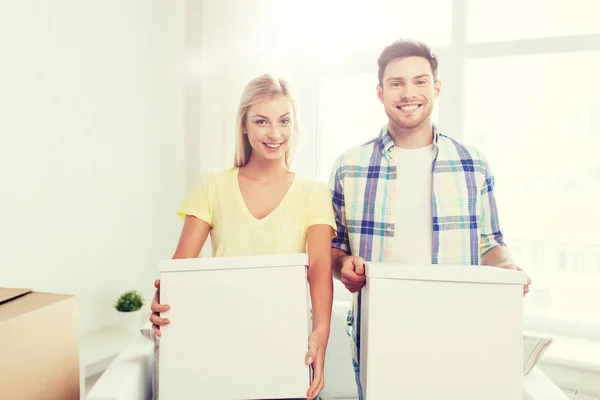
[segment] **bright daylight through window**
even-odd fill
[[[316,74],[317,177],[327,182],[335,158],[348,148],[371,139],[387,120],[382,106],[376,97],[377,57],[385,45],[397,38],[412,37],[430,42],[440,58],[440,70],[443,87],[435,118],[443,132],[481,148],[487,154],[496,177],[498,206],[507,241],[518,263],[532,275],[533,283],[525,305],[525,322],[527,328],[600,338],[600,314],[596,310],[600,300],[600,160],[597,152],[600,145],[600,28],[594,12],[597,0],[538,0],[497,2],[492,0],[428,0],[427,4],[412,2],[395,2],[394,12],[381,13],[382,1],[374,1],[370,12],[363,12],[365,20],[372,14],[393,20],[407,14],[421,16],[402,23],[380,25],[394,28],[360,31],[364,37],[359,48],[344,55],[347,63],[336,68],[342,72]]]

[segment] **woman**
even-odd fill
[[[314,399],[323,388],[324,360],[329,335],[333,290],[330,249],[336,227],[328,187],[323,183],[302,178],[290,171],[291,160],[298,137],[295,107],[286,82],[264,74],[248,83],[242,96],[238,113],[238,129],[234,168],[203,174],[177,212],[185,221],[174,258],[197,258],[210,232],[213,257],[223,257],[271,254],[308,253],[308,276],[313,316],[312,332],[309,338],[306,362],[313,367],[314,379],[307,393],[307,398]],[[171,322],[160,317],[159,312],[168,310],[168,305],[159,304],[160,281],[155,281],[156,293],[151,306],[153,313],[150,319],[156,334],[160,336],[160,327]]]

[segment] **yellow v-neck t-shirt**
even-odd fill
[[[330,225],[334,236],[336,228],[330,192],[327,185],[320,181],[303,178],[296,174],[286,194],[278,206],[269,214],[260,220],[250,213],[242,196],[238,181],[239,168],[203,173],[177,212],[182,219],[191,214],[211,225],[211,233],[212,254],[216,257],[225,257],[274,254],[306,253],[306,236],[308,227],[317,224]]]

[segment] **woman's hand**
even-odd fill
[[[307,392],[307,399],[312,400],[323,390],[324,384],[324,365],[328,336],[326,333],[318,331],[314,331],[309,337],[308,344],[308,349],[305,362],[311,366],[313,370],[313,381]]]
[[[160,317],[160,312],[165,312],[169,310],[171,306],[164,304],[160,304],[160,280],[155,280],[154,285],[157,289],[154,296],[151,306],[152,313],[150,317],[150,321],[153,325],[152,326],[154,331],[157,336],[161,337],[160,327],[169,324],[170,320]]]

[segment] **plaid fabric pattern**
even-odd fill
[[[466,147],[450,137],[440,133],[434,128],[432,211],[433,217],[433,235],[432,264],[449,264],[478,265],[482,256],[491,249],[499,245],[504,245],[494,195],[494,179],[484,155],[475,149]],[[396,197],[403,195],[402,188],[396,188],[397,168],[390,154],[394,144],[385,125],[377,137],[361,146],[348,150],[335,161],[330,180],[330,185],[337,226],[337,236],[333,239],[332,246],[350,254],[362,257],[367,261],[382,262],[393,259]],[[360,334],[360,305],[361,299],[360,292],[354,295],[353,305],[348,318],[349,330],[354,343],[353,352],[355,363],[359,363]]]

